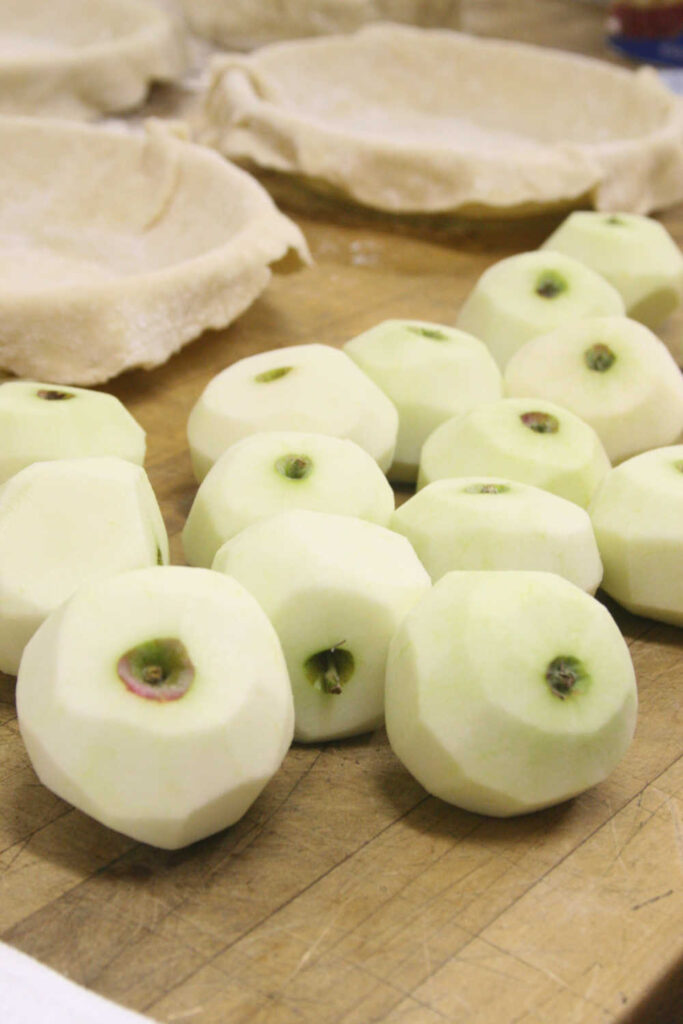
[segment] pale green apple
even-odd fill
[[[457,318],[457,326],[485,341],[502,370],[515,352],[528,340],[571,320],[597,316],[625,315],[624,303],[617,290],[593,270],[569,256],[551,251],[533,251],[509,257],[494,264],[485,271],[464,303]]]
[[[394,509],[394,495],[390,485],[374,459],[354,442],[320,434],[275,431],[255,434],[236,442],[218,459],[202,482],[190,511],[182,536],[185,557],[190,564],[209,568],[220,546],[252,522],[292,507],[355,516],[386,526]]]
[[[589,593],[596,592],[602,577],[602,568],[589,514],[578,505],[542,489],[499,477],[465,477],[438,480],[424,488],[398,508],[392,516],[390,527],[408,538],[434,582],[451,570],[536,570],[558,573]]]
[[[445,422],[431,434],[423,447],[418,479],[419,488],[442,478],[478,475],[497,475],[540,487],[585,507],[610,467],[610,462],[595,431],[570,411],[543,399],[508,398],[479,406],[468,413]]]
[[[502,397],[502,379],[497,365],[485,345],[470,334],[442,324],[411,320],[388,320],[352,339],[342,348],[387,395],[399,411],[399,429],[394,461],[388,472],[389,478],[399,482],[415,483],[422,445],[431,432],[442,422],[481,403]]]
[[[17,683],[17,707],[20,730],[33,766],[42,782],[61,797],[104,824],[142,842],[174,850],[229,826],[242,816],[280,766],[292,739],[293,717],[292,698],[281,648],[273,629],[254,599],[236,581],[204,569],[164,566],[128,572],[87,584],[45,621],[26,648]]]
[[[195,475],[200,482],[218,457],[233,443],[256,432],[280,430],[320,433],[353,440],[376,460],[383,471],[388,469],[393,459],[398,429],[398,412],[386,395],[339,349],[320,344],[305,344],[260,353],[237,361],[211,380],[191,411],[188,423],[188,441]]]
[[[636,681],[627,645],[605,607],[568,581],[548,572],[462,572],[447,573],[408,615],[390,644],[386,683],[386,725],[391,747],[406,767],[431,794],[470,811],[497,816],[519,815],[565,801],[604,780],[625,754],[634,733],[637,703]]]
[[[146,445],[145,432],[117,398],[109,394],[81,388],[30,381],[17,380],[0,383],[0,484],[31,462],[87,456],[115,455],[139,465],[144,463]]]
[[[654,328],[664,321],[680,304],[683,293],[683,255],[671,236],[660,222],[639,214],[619,212],[574,211],[543,244],[542,249],[560,252],[578,260],[601,275],[615,287],[622,296],[628,316]]]
[[[24,647],[44,619],[86,581],[127,570],[168,563],[169,556],[168,538],[159,507],[144,469],[115,455],[49,461],[32,464],[16,473],[0,489],[0,671],[16,675]]]
[[[224,545],[218,552],[212,568],[236,578],[255,596],[271,620],[283,646],[294,696],[296,740],[314,742],[361,734],[380,727],[384,718],[384,677],[388,644],[404,615],[430,587],[430,578],[407,539],[381,526],[356,518],[304,510],[291,510],[254,523]]]
[[[645,452],[619,465],[608,474],[589,507],[604,567],[603,589],[629,611],[683,627],[683,444]]]
[[[683,431],[683,376],[668,349],[647,327],[625,317],[606,317],[573,322],[529,341],[511,358],[504,372],[507,395],[541,397],[569,409],[593,427],[600,438],[611,461],[615,463],[646,450],[677,442]]]

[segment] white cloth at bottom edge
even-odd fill
[[[108,1000],[85,989],[28,956],[0,942],[0,1014],[3,1024],[153,1024],[150,1019],[116,1005]]]

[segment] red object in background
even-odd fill
[[[683,2],[678,3],[654,4],[646,7],[626,2],[613,2],[609,9],[610,16],[619,24],[615,26],[617,34],[632,38],[651,39],[673,38],[683,33]]]

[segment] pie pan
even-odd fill
[[[458,213],[464,215],[524,215],[563,205],[582,205],[646,213],[683,199],[683,139],[680,100],[666,89],[652,68],[636,72],[588,58],[522,44],[470,37],[459,33],[383,24],[369,26],[354,34],[275,44],[249,54],[216,57],[201,117],[198,136],[226,156],[290,175],[373,208],[396,213]]]
[[[138,0],[11,0],[0,4],[0,114],[94,118],[97,114],[131,109],[143,101],[152,80],[175,80],[182,75],[187,63],[184,35],[177,21],[156,7]]]
[[[246,173],[208,150],[174,137],[155,124],[145,132],[115,131],[74,122],[27,118],[0,118],[0,290],[0,368],[20,376],[62,383],[94,385],[132,367],[158,365],[205,329],[226,326],[248,307],[270,281],[269,264],[282,260],[290,251],[302,261],[309,259],[306,244],[298,228],[279,212],[263,188]]]
[[[229,49],[247,50],[279,40],[354,31],[366,23],[384,20],[426,26],[457,26],[459,22],[460,0],[296,0],[284,4],[280,0],[181,0],[186,17],[191,27],[198,33]]]

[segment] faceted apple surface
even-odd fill
[[[568,321],[597,316],[625,315],[624,302],[615,288],[593,270],[569,256],[551,251],[535,251],[512,256],[493,265],[483,274],[466,300],[457,319],[457,326],[485,341],[502,370],[517,350],[532,337],[550,331]]]
[[[602,575],[602,567],[589,515],[582,507],[539,488],[498,477],[466,477],[439,480],[425,487],[396,510],[389,525],[408,538],[434,582],[451,570],[535,570],[557,573],[590,593],[597,591]]]
[[[540,487],[585,507],[611,465],[595,431],[571,412],[543,399],[509,398],[479,406],[464,415],[445,422],[431,434],[423,447],[418,479],[418,489],[441,478],[476,475],[501,476]]]
[[[169,558],[168,538],[157,502],[143,468],[113,456],[57,460],[35,463],[17,472],[0,489],[0,671],[16,675],[24,647],[43,620],[86,581],[131,569],[167,563]]]
[[[635,678],[627,645],[605,607],[558,575],[532,572],[452,572],[443,577],[406,618],[390,645],[386,685],[386,726],[391,746],[402,762],[430,793],[467,810],[497,816],[523,814],[567,800],[605,779],[626,752],[635,730],[637,699]]]
[[[296,740],[311,742],[355,735],[380,727],[384,718],[384,677],[388,644],[404,615],[430,587],[429,577],[406,538],[378,525],[349,517],[295,509],[257,522],[226,543],[218,552],[212,568],[236,578],[256,597],[276,629],[284,650],[294,695]]]
[[[201,481],[217,458],[232,444],[244,437],[260,431],[285,430],[320,433],[353,440],[376,460],[384,472],[392,463],[398,428],[398,413],[389,399],[344,353],[330,346],[318,344],[308,344],[269,351],[239,360],[212,379],[191,411],[188,423],[188,439],[196,478]]]
[[[599,489],[589,509],[604,566],[603,589],[627,609],[637,614],[683,626],[683,445],[676,445],[643,453],[623,463],[610,472]]]
[[[17,683],[17,705],[20,730],[34,767],[42,782],[57,794],[102,823],[140,841],[171,849],[194,842],[239,820],[278,768],[291,742],[293,723],[292,699],[281,649],[272,627],[255,601],[237,582],[207,570],[182,567],[157,567],[129,572],[85,585],[43,624],[26,648]]]
[[[220,546],[252,522],[292,507],[355,516],[387,526],[394,507],[394,494],[386,478],[373,458],[354,442],[319,434],[274,431],[255,434],[235,443],[218,459],[200,485],[182,535],[185,557],[190,564],[209,567]]]
[[[144,462],[146,444],[144,431],[118,399],[108,394],[75,387],[28,381],[10,381],[0,384],[0,484],[32,462],[86,456],[115,455],[140,465]]]
[[[666,347],[647,327],[625,317],[606,317],[573,322],[529,341],[511,358],[505,370],[506,393],[512,396],[535,396],[545,398],[569,409],[592,426],[600,438],[611,461],[617,462],[649,449],[675,443],[683,431],[683,375]]]
[[[392,480],[412,483],[416,479],[422,445],[431,432],[442,422],[483,402],[492,401],[502,397],[502,378],[495,361],[484,344],[471,335],[448,326],[423,321],[387,320],[344,344],[344,350],[387,395],[399,411],[399,431],[394,461],[387,474]]]
[[[661,223],[649,217],[631,213],[607,213],[591,211],[576,211],[571,214],[546,241],[541,248],[563,253],[580,261],[600,274],[616,288],[622,296],[628,316],[654,328],[679,306],[683,292],[683,256],[672,238]]]

